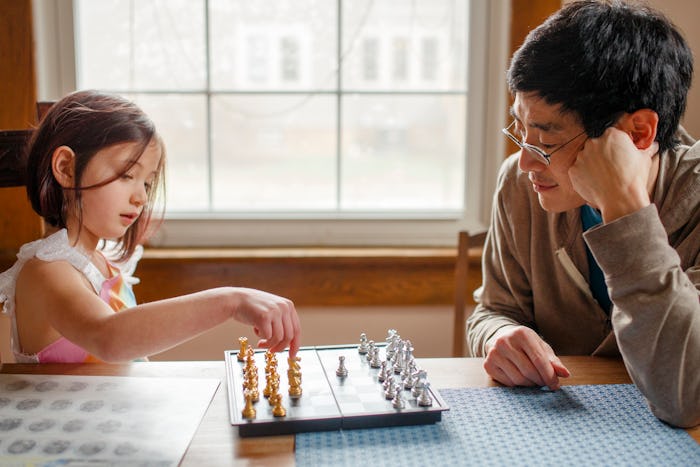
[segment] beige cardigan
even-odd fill
[[[483,356],[485,342],[502,326],[524,324],[537,331],[559,355],[622,355],[632,379],[650,403],[651,409],[658,418],[680,426],[693,426],[700,423],[700,205],[700,143],[690,147],[682,146],[661,156],[660,168],[651,205],[633,214],[583,233],[578,209],[561,213],[548,213],[542,209],[527,177],[517,166],[517,155],[510,156],[501,167],[483,259],[483,285],[475,294],[478,305],[467,323],[467,337],[472,355]],[[611,320],[590,293],[584,238],[604,273],[613,307]]]

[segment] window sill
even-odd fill
[[[146,248],[135,274],[142,282],[134,287],[138,302],[143,303],[221,286],[240,286],[260,289],[290,298],[298,306],[383,306],[452,305],[454,300],[456,248],[212,248]],[[470,249],[468,290],[475,290],[481,283],[480,248]],[[7,270],[16,260],[14,252],[3,250],[0,254],[0,270]]]
[[[454,274],[456,248],[335,248],[147,248],[137,270],[137,275],[143,282],[134,289],[140,302],[151,301],[220,286],[242,286],[260,289],[290,298],[298,306],[392,306],[453,304],[454,298]],[[480,285],[480,248],[470,250],[469,286],[472,291]]]

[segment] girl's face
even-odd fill
[[[69,234],[77,235],[80,231],[79,243],[89,251],[94,250],[100,239],[115,239],[123,236],[127,230],[138,218],[148,200],[148,194],[158,171],[162,153],[160,144],[154,140],[147,147],[137,162],[125,173],[106,185],[95,188],[88,188],[81,191],[82,203],[82,226],[78,225],[79,220],[75,212],[69,209],[67,223]],[[138,143],[129,142],[111,146],[100,151],[93,157],[84,170],[80,186],[89,187],[113,178],[124,171],[137,148]]]

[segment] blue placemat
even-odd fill
[[[625,465],[644,466],[648,465],[679,466],[700,465],[700,446],[684,430],[670,427],[653,416],[639,390],[633,385],[593,385],[589,386],[566,386],[555,392],[524,388],[471,388],[440,390],[441,394],[451,409],[443,414],[442,421],[434,425],[305,433],[296,435],[296,463],[300,466],[405,466],[414,465],[424,467],[447,465]]]

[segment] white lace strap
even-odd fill
[[[45,261],[56,261],[60,260],[67,261],[76,269],[84,274],[98,294],[105,279],[101,272],[93,265],[88,256],[78,249],[70,245],[66,230],[63,229],[45,238],[36,253],[36,257]]]
[[[25,263],[30,259],[35,256],[36,252],[39,247],[42,240],[37,240],[24,245],[20,249],[17,255],[17,260],[11,268],[0,274],[0,301],[3,305],[2,310],[3,314],[7,314],[13,317],[14,311],[14,301],[16,282],[19,274]]]

